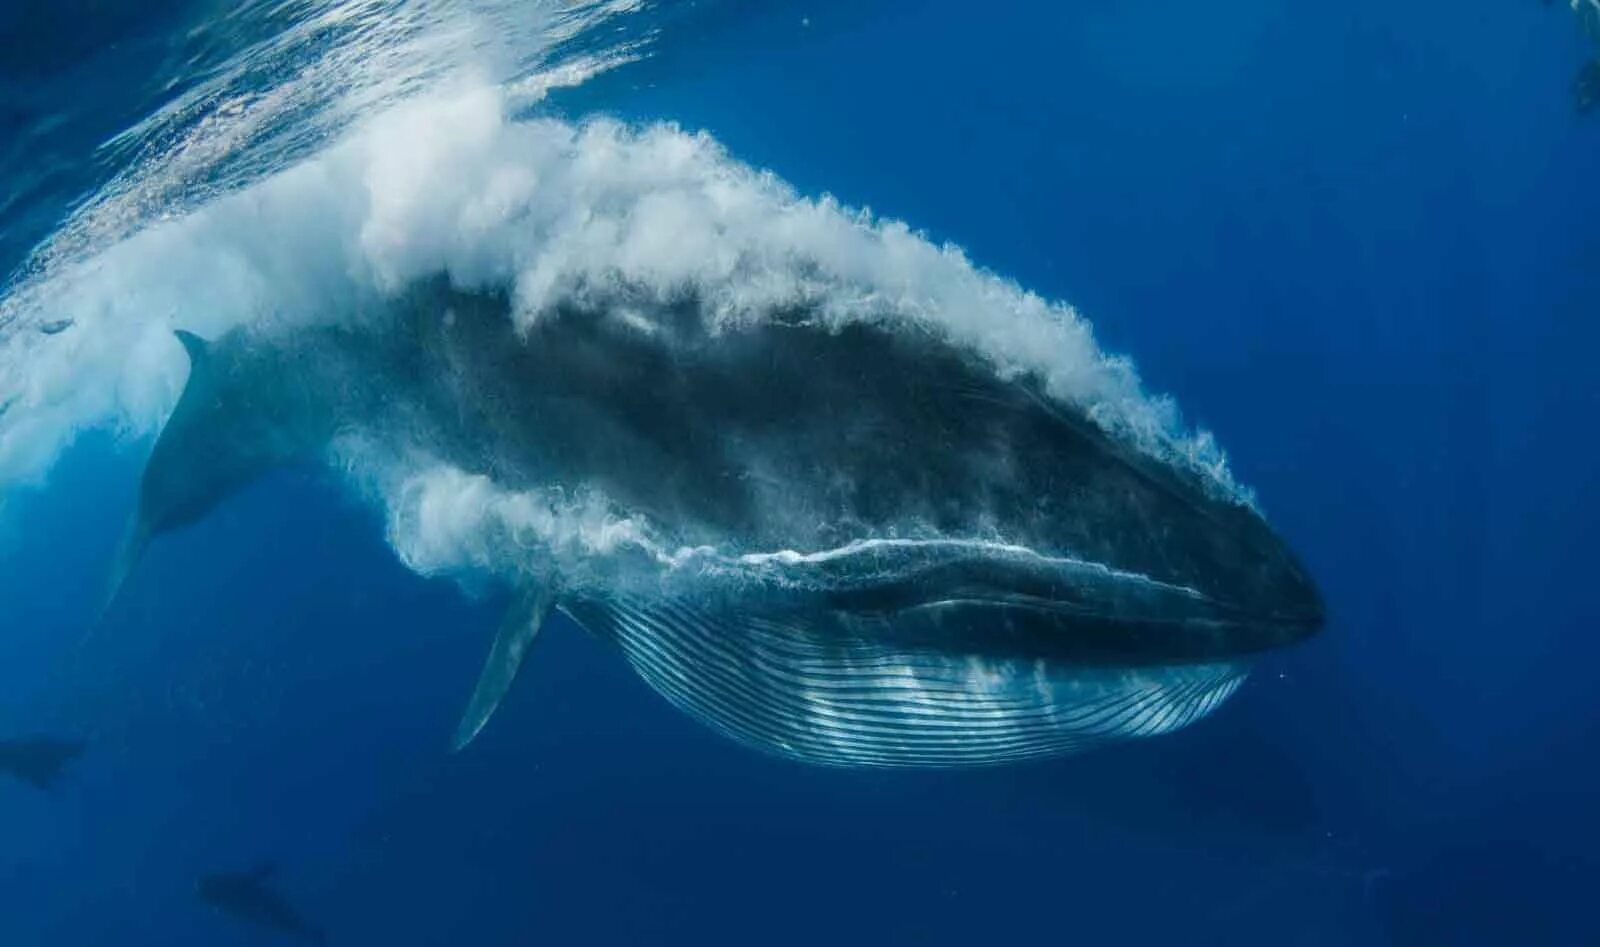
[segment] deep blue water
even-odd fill
[[[995,6],[908,2],[653,6],[602,28],[659,32],[644,55],[530,108],[576,120],[594,112],[709,131],[731,156],[818,194],[904,220],[1036,293],[1078,306],[1103,342],[1211,432],[1323,587],[1330,623],[1310,644],[1267,657],[1232,703],[1184,733],[1056,761],[966,772],[869,772],[812,768],[751,753],[674,712],[578,627],[554,621],[494,725],[464,754],[446,744],[505,598],[410,573],[386,543],[381,518],[324,478],[288,471],[254,485],[207,520],[156,545],[108,619],[82,644],[151,439],[91,426],[43,473],[0,489],[0,733],[85,736],[89,748],[52,793],[0,782],[0,944],[269,944],[194,901],[198,874],[274,860],[282,886],[336,944],[1169,943],[1192,945],[1600,944],[1591,902],[1600,873],[1596,567],[1600,312],[1600,120],[1575,114],[1568,87],[1591,49],[1563,4],[1251,0],[1208,5],[1087,0]],[[55,18],[0,0],[0,73],[15,113],[0,129],[0,265],[18,269],[70,210],[145,155],[94,149],[193,80],[195,26],[221,14],[200,1],[113,15],[96,3]]]

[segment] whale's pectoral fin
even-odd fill
[[[556,583],[547,580],[533,584],[519,593],[498,631],[467,708],[455,732],[452,743],[453,750],[459,751],[469,744],[482,730],[510,689],[529,647],[540,630],[556,598]]]

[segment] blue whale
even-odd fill
[[[476,546],[463,570],[489,573],[516,591],[454,740],[459,748],[480,732],[511,684],[549,612],[556,608],[617,649],[648,684],[681,709],[742,743],[810,763],[870,766],[958,766],[1026,759],[1175,730],[1203,717],[1235,691],[1253,655],[1302,640],[1322,627],[1324,607],[1306,570],[1256,509],[1193,470],[1134,447],[1026,372],[1005,371],[930,326],[863,319],[841,324],[799,304],[741,321],[715,320],[696,297],[574,300],[533,320],[516,320],[507,294],[455,288],[441,277],[358,317],[233,331],[210,341],[179,331],[191,376],[148,461],[113,590],[154,536],[200,519],[241,486],[280,464],[309,463],[359,473],[399,534],[429,522],[430,485],[468,491]]]

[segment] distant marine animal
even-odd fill
[[[86,746],[85,740],[46,738],[35,738],[0,740],[0,774],[8,775],[42,790],[52,790],[58,782],[66,766],[82,754]]]
[[[1581,115],[1588,114],[1600,106],[1600,0],[1568,0],[1567,4],[1578,18],[1581,27],[1595,48],[1595,54],[1579,70],[1573,81],[1573,100],[1576,111]],[[1550,5],[1551,0],[1545,0],[1545,6]]]
[[[221,912],[255,927],[320,946],[328,942],[324,931],[308,923],[271,884],[276,867],[269,862],[247,872],[208,874],[196,882],[196,894],[204,903]]]
[[[1254,653],[1300,641],[1322,626],[1322,603],[1306,571],[1256,510],[1192,470],[1122,441],[1032,375],[1006,372],[933,328],[868,320],[835,325],[801,305],[735,325],[717,324],[695,299],[570,304],[518,329],[506,294],[462,291],[439,279],[403,297],[383,317],[228,334],[212,341],[179,331],[192,366],[187,386],[151,453],[109,593],[113,596],[154,536],[199,520],[235,491],[274,466],[307,462],[363,470],[389,504],[392,533],[433,521],[411,508],[454,490],[468,491],[482,544],[475,561],[516,590],[454,741],[465,746],[491,718],[552,608],[614,645],[646,682],[676,706],[737,741],[801,761],[838,765],[949,766],[1005,762],[1172,731],[1205,716],[1237,688]]]
[[[1575,107],[1580,114],[1586,114],[1600,107],[1600,57],[1589,61],[1580,71],[1574,82]]]

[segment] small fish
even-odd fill
[[[48,335],[56,335],[61,333],[70,328],[75,324],[75,320],[69,318],[47,322],[38,326],[38,330],[43,334]]]

